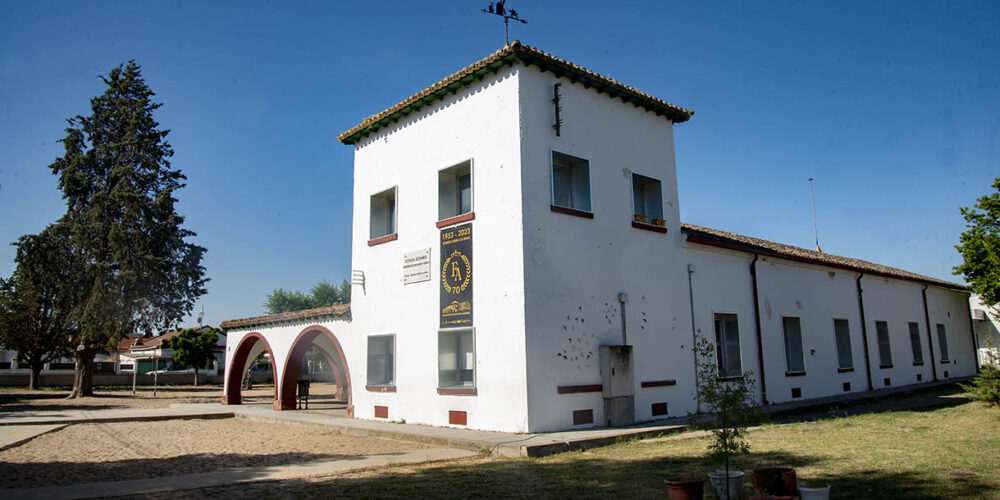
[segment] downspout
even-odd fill
[[[934,354],[933,339],[929,317],[927,298],[926,291],[929,285],[925,284],[922,289],[922,295],[926,326],[930,352],[930,362],[932,367],[933,381],[938,381],[936,370],[937,359]]]
[[[620,304],[621,316],[622,342],[622,346],[628,345],[627,341],[626,304],[628,300],[628,296],[625,292],[620,292],[616,295]]]
[[[701,412],[701,405],[700,394],[697,381],[698,375],[699,363],[696,349],[697,341],[694,300],[693,299],[693,292],[692,275],[695,271],[694,265],[689,263],[687,266],[689,290],[689,297],[691,317],[692,351],[694,360],[696,399],[698,406],[698,412]]]
[[[970,332],[972,336],[973,348],[973,352],[974,356],[973,359],[976,369],[977,376],[980,372],[980,366],[978,352],[978,342],[975,330],[975,324],[972,318],[970,299],[971,297],[966,299],[966,303],[968,314],[970,326]]]
[[[760,256],[755,253],[753,259],[750,264],[750,272],[752,279],[752,285],[754,312],[756,339],[761,389],[762,404],[767,405],[768,401],[766,395],[766,385],[762,347],[762,329],[760,317],[758,287],[757,279],[756,264]]]
[[[864,347],[864,355],[868,388],[868,392],[873,390],[871,372],[871,368],[869,350],[869,346],[863,298],[862,293],[861,280],[865,273],[859,273],[856,282],[857,294],[861,319],[862,334]]]

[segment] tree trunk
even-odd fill
[[[33,361],[30,364],[29,390],[40,390],[40,373],[44,365],[45,364],[41,362]]]
[[[93,361],[95,353],[93,349],[89,348],[84,348],[76,351],[76,361],[73,388],[68,398],[80,398],[89,396],[93,396]]]

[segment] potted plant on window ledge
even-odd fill
[[[705,420],[692,415],[692,421],[695,426],[707,428],[712,432],[712,441],[708,447],[708,457],[714,462],[724,464],[724,470],[708,474],[718,498],[728,500],[740,498],[745,472],[731,470],[731,461],[735,456],[749,453],[747,428],[760,420],[761,413],[756,401],[755,384],[751,372],[745,371],[738,375],[719,373],[714,344],[699,336],[695,344],[697,398],[700,412],[704,409]]]
[[[648,219],[646,215],[634,214],[634,219],[636,222],[646,224]]]

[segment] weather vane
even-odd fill
[[[505,25],[505,46],[509,45],[508,24],[510,20],[517,21],[525,25],[528,22],[520,17],[518,12],[512,8],[508,10],[505,7],[505,0],[499,0],[495,3],[491,2],[487,8],[482,9],[482,12],[503,17]]]

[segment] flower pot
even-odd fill
[[[665,227],[665,220],[663,219],[654,218],[652,221],[653,225],[655,225],[661,227]]]
[[[799,487],[799,491],[801,500],[830,500],[830,495],[831,485],[827,484],[828,485],[809,487],[803,485]]]
[[[751,474],[754,489],[759,493],[770,495],[795,496],[798,494],[798,490],[796,477],[794,469],[782,467],[754,469]]]
[[[637,222],[642,223],[646,223],[647,221],[647,216],[645,215],[634,215],[634,220]]]
[[[671,500],[699,500],[703,499],[704,493],[704,479],[672,478],[664,481],[668,489],[668,495]]]
[[[741,498],[741,493],[745,477],[745,473],[741,471],[730,471],[728,477],[728,489],[729,493],[727,496],[726,471],[715,471],[708,474],[713,488],[717,497],[721,500],[731,500]]]

